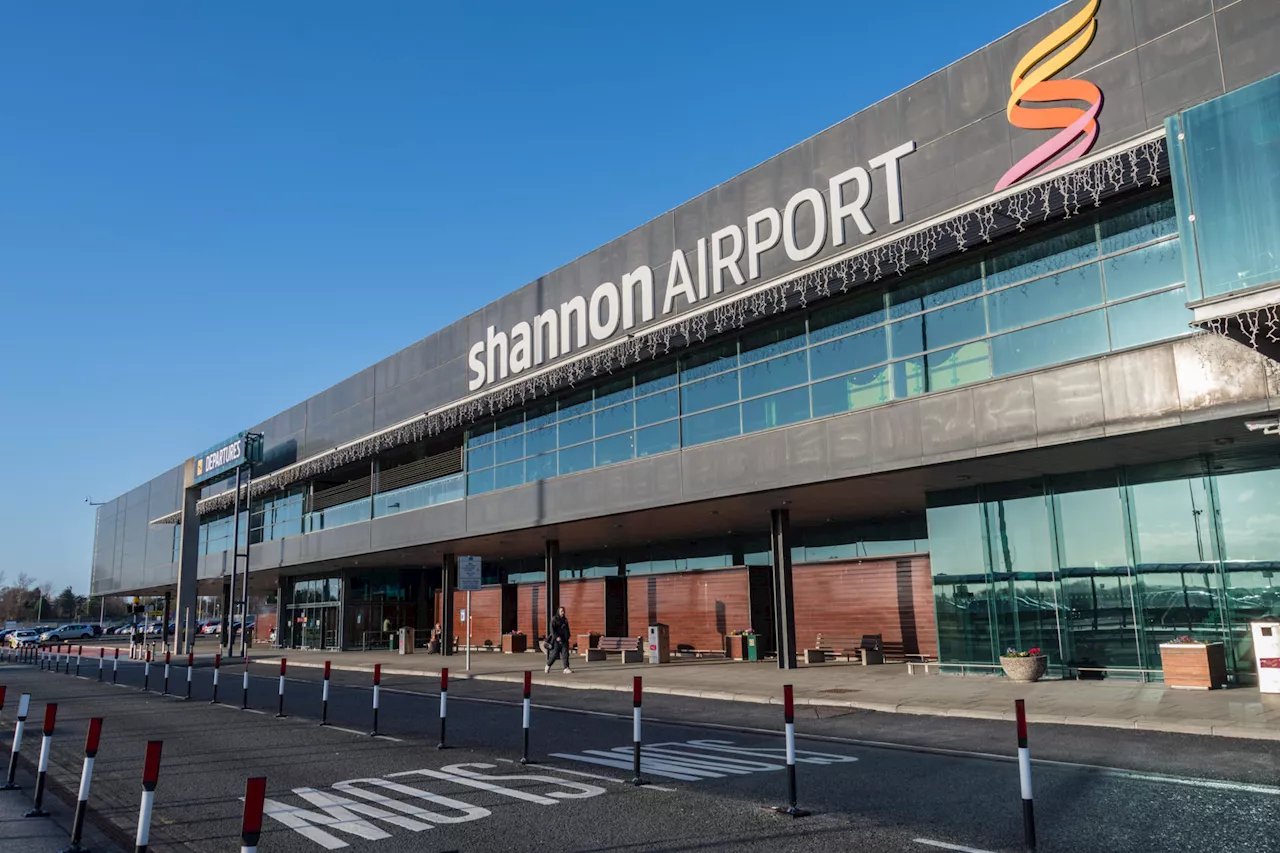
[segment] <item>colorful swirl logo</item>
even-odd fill
[[[1081,157],[1089,151],[1098,136],[1097,118],[1102,106],[1102,93],[1096,85],[1082,80],[1057,80],[1051,79],[1073,62],[1088,48],[1097,31],[1096,15],[1101,0],[1090,0],[1083,10],[1032,48],[1016,65],[1011,78],[1011,93],[1006,110],[1009,123],[1023,129],[1059,129],[1058,133],[1017,162],[996,184],[996,191],[1006,188],[1042,168],[1049,170]],[[1074,100],[1088,104],[1086,108],[1060,106],[1045,108],[1029,108],[1023,103],[1051,103]]]

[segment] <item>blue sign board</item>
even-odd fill
[[[212,480],[231,473],[241,466],[261,461],[262,437],[259,433],[241,432],[235,436],[212,447],[203,453],[195,457],[195,474],[193,483],[198,484]]]

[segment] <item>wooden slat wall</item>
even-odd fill
[[[474,619],[472,626],[472,645],[483,646],[486,639],[490,640],[496,646],[501,645],[501,586],[493,585],[471,593],[472,613],[468,617]],[[461,620],[461,611],[466,607],[466,592],[454,592],[453,632],[460,644],[465,643],[466,633],[466,626]],[[435,613],[442,613],[441,595],[438,590],[435,594]]]
[[[627,580],[628,602],[628,626],[631,634],[638,636],[647,635],[648,625],[656,621],[668,624],[672,650],[682,644],[701,650],[717,650],[723,648],[724,633],[749,627],[748,588],[747,570],[743,568],[725,570],[630,576]]]
[[[585,578],[573,580],[560,580],[560,604],[566,608],[571,630],[574,635],[594,632],[603,633],[605,625],[605,578]],[[531,638],[543,638],[547,623],[545,612],[545,583],[530,583],[518,585],[518,627]]]
[[[796,638],[799,649],[812,648],[818,633],[841,637],[856,637],[865,634],[881,634],[886,644],[902,644],[904,652],[937,655],[937,642],[929,559],[927,555],[914,555],[909,557],[800,564],[794,567]]]

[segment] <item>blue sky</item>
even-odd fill
[[[1030,20],[1056,3],[985,0],[981,4],[833,2],[684,2],[528,4],[309,0],[38,2],[6,3],[0,28],[0,302],[5,320],[0,336],[0,572],[88,589],[94,518],[83,499],[110,500],[218,440],[268,417],[869,105]]]

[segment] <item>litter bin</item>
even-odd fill
[[[755,661],[759,660],[758,648],[756,635],[750,633],[746,640],[746,659],[749,661]]]
[[[648,656],[650,664],[668,663],[670,659],[669,640],[669,625],[662,623],[657,623],[649,626],[648,639]]]
[[[1280,694],[1280,621],[1251,622],[1251,628],[1255,657],[1257,663],[1260,692]]]
[[[415,634],[415,629],[408,627],[403,627],[397,631],[398,651],[400,655],[411,654],[414,652]]]

